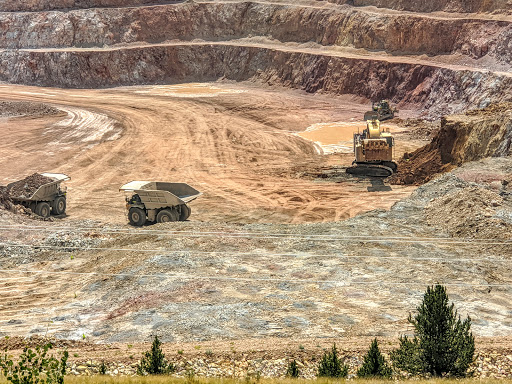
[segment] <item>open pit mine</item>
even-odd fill
[[[0,347],[19,352],[25,343],[49,338],[70,351],[70,374],[95,374],[103,360],[112,374],[135,374],[135,362],[156,333],[164,343],[164,351],[182,376],[191,366],[197,375],[247,377],[251,371],[270,378],[285,375],[288,357],[301,362],[303,377],[314,377],[323,350],[336,342],[354,374],[370,341],[377,336],[385,353],[396,347],[399,335],[412,333],[407,317],[419,304],[428,285],[444,284],[460,315],[471,317],[478,355],[474,365],[477,377],[511,377],[512,361],[512,4],[505,0],[331,0],[261,1],[55,0],[0,1],[0,163],[0,331]],[[379,100],[387,100],[400,111],[380,126],[394,141],[392,157],[398,168],[390,178],[352,176],[345,172],[354,159],[353,136],[366,128],[365,113]],[[162,215],[119,188],[133,181],[140,186],[153,181],[187,184],[195,191],[193,202],[187,193],[175,192],[181,203],[179,214]],[[42,175],[61,175],[57,195],[33,195],[41,187],[22,180],[40,180]],[[127,205],[148,218],[140,227],[130,226]]]

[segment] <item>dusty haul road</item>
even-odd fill
[[[369,104],[360,98],[316,96],[294,91],[263,89],[250,84],[193,84],[182,86],[144,86],[97,90],[69,90],[14,86],[0,86],[0,99],[42,102],[57,107],[63,114],[40,117],[25,117],[5,119],[0,125],[12,132],[5,140],[0,150],[0,155],[9,166],[0,168],[0,178],[4,183],[41,171],[63,172],[70,175],[68,209],[69,219],[89,219],[118,224],[126,223],[123,194],[118,191],[119,185],[132,180],[165,180],[186,182],[204,193],[193,205],[191,220],[214,222],[263,222],[286,223],[320,222],[344,219],[375,208],[386,208],[411,193],[412,187],[393,186],[386,191],[369,193],[371,182],[347,177],[341,167],[349,165],[353,159],[349,140],[344,154],[321,155],[321,147],[296,135],[313,124],[347,121],[351,131],[366,126],[361,118]],[[327,182],[316,176],[322,168],[339,168],[338,182]],[[409,140],[399,143],[396,155],[422,144]]]

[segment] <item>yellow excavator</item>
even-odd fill
[[[382,129],[377,114],[369,112],[364,115],[367,127],[360,133],[354,133],[354,149],[355,159],[350,167],[346,169],[347,173],[360,176],[379,177],[386,177],[390,176],[397,171],[397,165],[393,160],[394,138],[388,129]]]

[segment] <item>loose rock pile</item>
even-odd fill
[[[3,209],[11,211],[15,213],[30,214],[30,212],[22,206],[15,203],[14,198],[30,198],[41,185],[54,181],[50,178],[37,173],[34,173],[24,179],[11,184],[8,186],[0,186],[0,209]]]
[[[0,116],[4,117],[25,116],[39,116],[52,115],[60,113],[58,109],[43,103],[24,102],[4,101],[0,101]]]
[[[434,200],[426,206],[425,210],[428,222],[432,225],[440,225],[453,236],[464,237],[501,238],[503,239],[510,238],[512,231],[512,224],[507,219],[507,215],[503,215],[502,212],[509,212],[510,203],[501,196],[497,192],[474,186],[472,186],[446,195]]]
[[[175,377],[184,377],[192,373],[198,377],[253,378],[259,377],[268,378],[285,378],[289,359],[285,358],[273,359],[253,359],[249,357],[240,359],[197,358],[172,361],[176,368]],[[472,369],[476,378],[512,378],[512,355],[494,352],[480,352],[476,356]],[[88,360],[90,361],[74,362],[68,363],[68,374],[79,376],[99,375],[100,361]],[[138,362],[134,357],[134,362],[130,363],[122,362],[113,362],[105,363],[107,369],[106,374],[112,376],[136,376]],[[297,360],[301,378],[310,379],[316,379],[318,364],[318,360],[305,358]],[[344,356],[345,362],[349,367],[349,378],[354,377],[363,360],[363,353],[357,354],[348,354]]]
[[[9,185],[8,192],[11,197],[25,198],[29,198],[37,191],[39,187],[43,185],[55,181],[50,178],[37,173],[35,173],[22,180],[16,182]]]

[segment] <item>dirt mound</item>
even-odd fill
[[[463,189],[446,195],[434,200],[426,206],[425,210],[428,223],[434,226],[440,227],[452,235],[458,237],[470,237],[489,238],[512,239],[512,218],[502,214],[502,212],[510,212],[510,203],[497,193],[486,189],[474,186]]]
[[[441,128],[431,143],[411,153],[406,153],[398,163],[398,172],[389,179],[392,184],[419,185],[429,181],[436,175],[450,170],[466,162],[479,160],[488,156],[503,157],[512,155],[512,103],[504,103],[502,104],[492,105],[484,109],[467,112],[465,115],[452,116],[441,120]]]
[[[22,101],[0,101],[0,116],[4,117],[21,116],[41,116],[52,115],[60,113],[58,109],[43,103],[26,102]]]

